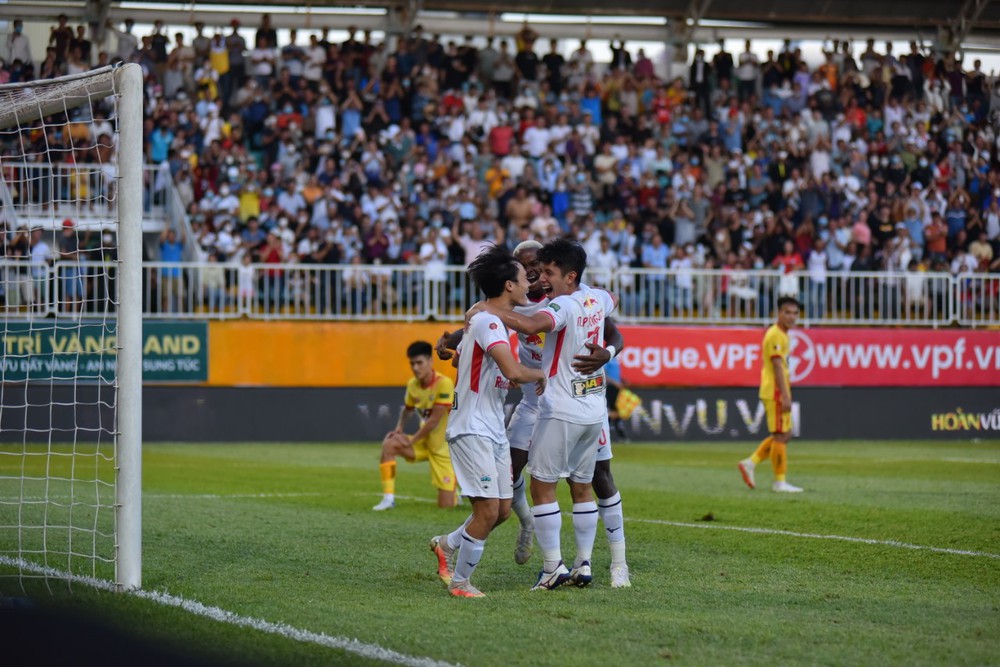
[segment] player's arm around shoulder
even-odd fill
[[[498,318],[504,326],[520,333],[529,335],[548,332],[556,329],[555,322],[551,315],[545,313],[553,306],[551,304],[534,315],[524,315],[513,311],[500,309],[484,302],[478,302],[466,314],[466,323],[467,329],[471,321],[472,317],[480,312],[486,312]]]

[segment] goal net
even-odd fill
[[[128,64],[61,78],[0,86],[0,240],[0,337],[0,597],[59,582],[67,584],[80,577],[114,581],[119,588],[138,588],[141,580],[141,372],[142,74],[138,65]]]

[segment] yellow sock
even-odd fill
[[[775,481],[785,481],[787,465],[786,443],[775,440],[771,450],[771,459]]]
[[[394,494],[395,490],[396,464],[396,460],[379,463],[379,467],[381,479],[382,490],[384,494]]]
[[[766,459],[771,455],[773,438],[769,436],[763,440],[755,452],[751,455],[750,459],[755,465]]]

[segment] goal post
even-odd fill
[[[0,86],[0,233],[4,242],[0,260],[0,331],[3,357],[0,369],[0,597],[10,594],[12,585],[26,591],[28,580],[72,582],[77,576],[114,582],[119,591],[141,587],[141,498],[143,146],[143,80],[140,65],[123,64],[66,77]]]
[[[120,297],[117,332],[118,414],[117,454],[118,462],[116,495],[117,503],[117,526],[116,585],[124,590],[141,587],[141,519],[142,313],[142,254],[143,82],[141,68],[138,64],[127,64],[117,69],[119,141],[118,162],[118,244]]]

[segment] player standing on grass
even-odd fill
[[[462,597],[482,597],[482,593],[469,582],[481,558],[489,533],[509,516],[513,485],[510,450],[504,426],[504,405],[509,383],[536,383],[536,392],[542,392],[547,379],[540,370],[525,367],[515,360],[511,351],[507,329],[496,315],[489,312],[478,312],[469,319],[468,331],[458,348],[458,381],[455,399],[446,434],[462,493],[471,499],[472,517],[450,534],[433,537],[430,544],[439,560],[439,576],[448,581],[448,590],[452,595]],[[523,266],[504,247],[490,246],[469,265],[468,274],[482,292],[491,311],[509,313],[514,306],[527,304],[528,280]],[[447,564],[457,549],[459,553],[453,572],[448,572]]]
[[[518,564],[527,563],[532,553],[534,522],[525,491],[526,482],[522,472],[527,463],[531,437],[538,415],[538,398],[531,386],[522,386],[522,396],[507,426],[507,434],[511,449],[512,469],[514,483],[512,508],[521,523],[514,556]],[[611,450],[608,425],[605,424],[599,444],[593,487],[598,499],[599,516],[604,524],[612,554],[611,578],[613,587],[630,586],[625,555],[625,542],[621,499],[610,470]],[[536,241],[524,241],[515,248],[514,255],[525,268],[529,282],[528,305],[515,307],[514,312],[528,316],[533,315],[547,305],[549,300],[540,282],[541,263],[538,259],[538,252],[543,246]],[[611,349],[620,352],[624,345],[621,333],[611,321],[607,319],[605,334],[609,350],[589,343],[588,354],[575,357],[574,368],[582,373],[594,374],[612,359]],[[518,351],[520,363],[530,368],[541,368],[545,334],[518,334]],[[439,358],[447,360],[452,357],[452,351],[462,339],[463,331],[459,330],[450,334],[446,332],[437,342],[436,348]]]
[[[379,512],[395,507],[396,457],[403,456],[408,462],[429,461],[432,483],[438,490],[438,507],[451,508],[456,505],[456,481],[445,437],[445,432],[454,396],[454,384],[449,377],[439,374],[433,368],[433,349],[428,342],[416,341],[407,348],[407,355],[414,377],[407,382],[404,404],[395,429],[387,434],[383,441],[379,468],[384,498],[372,508]],[[410,436],[402,432],[406,422],[415,411],[420,411],[421,424],[417,432]]]
[[[526,317],[510,311],[502,312],[486,306],[508,326],[527,335],[547,334],[543,350],[542,369],[549,380],[549,388],[541,398],[528,456],[532,474],[531,489],[536,536],[543,555],[543,566],[533,590],[549,590],[570,581],[582,587],[592,581],[590,562],[598,519],[598,507],[593,498],[592,483],[603,431],[605,447],[607,415],[604,372],[582,373],[573,366],[576,357],[604,345],[604,320],[617,308],[616,300],[606,291],[581,287],[580,280],[586,267],[586,253],[578,243],[559,238],[546,244],[537,254],[543,268],[540,281],[552,300],[534,316]],[[573,504],[573,521],[577,552],[572,572],[563,564],[560,539],[562,519],[555,494],[559,478],[568,478]]]
[[[777,322],[768,328],[762,342],[762,364],[759,396],[765,405],[768,429],[771,435],[764,440],[750,457],[739,462],[738,467],[746,484],[752,489],[756,488],[754,473],[756,465],[770,456],[775,478],[772,488],[775,492],[803,492],[801,488],[786,482],[787,460],[787,445],[791,437],[791,414],[792,402],[788,359],[790,348],[788,333],[796,323],[801,306],[795,298],[785,296],[778,299]]]

